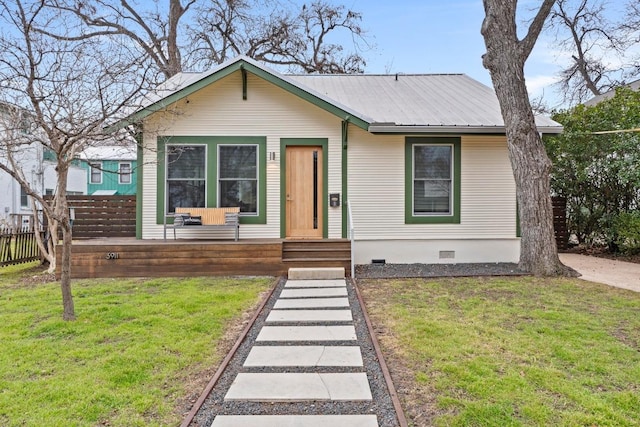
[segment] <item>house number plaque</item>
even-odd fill
[[[119,259],[119,254],[116,252],[110,252],[106,254],[106,259],[109,260]]]

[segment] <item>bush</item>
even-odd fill
[[[618,215],[613,222],[613,227],[616,237],[615,243],[620,252],[629,253],[633,253],[640,252],[640,211],[625,212]]]

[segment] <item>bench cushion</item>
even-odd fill
[[[176,214],[182,213],[189,214],[192,216],[200,216],[202,219],[202,225],[226,225],[225,213],[233,213],[237,214],[241,211],[239,207],[210,208],[177,207],[175,209]]]

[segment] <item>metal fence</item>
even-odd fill
[[[35,233],[32,227],[16,228],[0,227],[0,267],[24,263],[39,260],[41,260],[41,255],[37,245]]]

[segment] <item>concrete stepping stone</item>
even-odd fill
[[[378,427],[377,415],[219,415],[215,417],[211,427],[254,427],[258,426],[263,427],[325,427],[329,426],[334,427]]]
[[[239,373],[231,385],[225,397],[225,401],[234,400],[241,400],[267,402],[316,401],[366,401],[373,400],[366,373],[360,373]]]
[[[308,288],[331,287],[346,287],[346,283],[344,279],[334,279],[332,280],[287,280],[284,287],[287,288]]]
[[[349,341],[357,339],[354,325],[340,325],[338,326],[263,326],[256,339],[256,341],[262,342],[267,341]]]
[[[315,280],[326,279],[339,279],[345,277],[345,269],[342,267],[317,267],[309,268],[301,267],[299,268],[289,268],[288,273],[288,278],[296,280],[301,279],[311,279]]]
[[[363,361],[359,346],[253,346],[245,361],[243,366],[248,367],[263,367],[268,366],[289,367],[347,366],[350,367],[363,367]]]
[[[281,322],[336,322],[353,321],[352,313],[350,309],[318,310],[302,310],[271,310],[265,321],[268,323]]]
[[[336,298],[323,298],[279,299],[274,303],[274,309],[301,308],[329,308],[350,307],[348,298],[342,297],[338,297]]]
[[[280,298],[295,298],[318,297],[343,297],[347,296],[347,291],[346,287],[341,287],[337,288],[319,288],[297,289],[284,289],[281,291]]]

